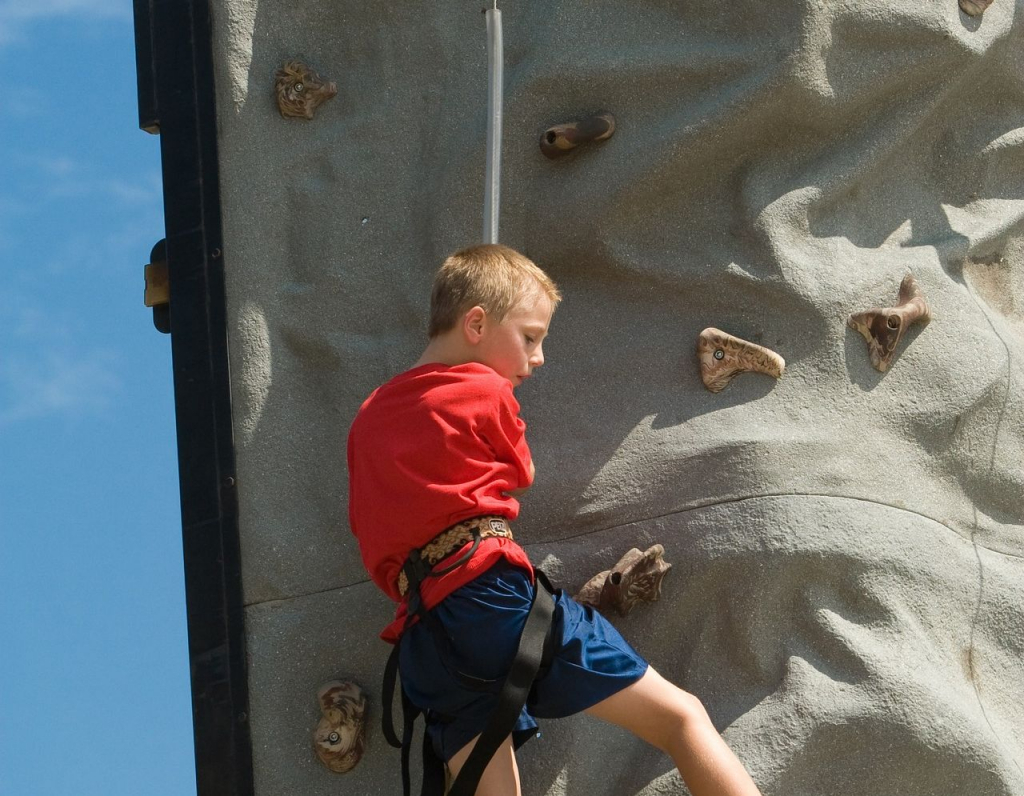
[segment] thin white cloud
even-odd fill
[[[119,178],[92,178],[84,176],[79,177],[69,174],[58,179],[54,179],[44,183],[44,194],[49,198],[62,198],[93,197],[99,199],[112,199],[127,205],[137,206],[144,205],[158,206],[162,198],[160,180],[142,179],[138,183]]]
[[[22,39],[26,27],[34,22],[65,18],[70,19],[132,19],[131,4],[125,0],[0,0],[0,46]]]
[[[117,359],[113,353],[102,348],[84,346],[57,312],[40,307],[27,293],[15,290],[0,290],[0,427],[31,419],[58,416],[100,415],[112,405],[123,384],[117,373]]]
[[[114,395],[121,389],[121,382],[115,372],[113,356],[108,352],[97,350],[88,351],[62,350],[52,348],[38,355],[0,356],[0,427],[22,421],[57,415],[78,416],[101,413],[112,405]]]
[[[0,194],[0,229],[5,221],[9,222],[8,210],[22,214],[50,208],[49,199],[89,199],[101,202],[112,202],[147,216],[154,211],[160,212],[162,205],[162,181],[160,173],[155,169],[142,172],[133,180],[122,177],[110,177],[97,165],[62,155],[43,155],[31,153],[15,153],[10,160],[9,166],[28,175],[33,190],[16,201],[13,197]]]
[[[17,19],[32,19],[79,15],[98,17],[125,17],[130,15],[130,4],[124,0],[33,0],[29,2],[22,0],[0,0],[0,15],[6,18]]]
[[[8,232],[4,229],[4,223],[12,224],[18,215],[23,209],[22,203],[15,201],[13,198],[0,195],[0,252],[11,249],[15,239],[13,235]],[[10,267],[5,259],[5,267]]]
[[[0,195],[0,216],[4,216],[8,214],[14,214],[20,212],[24,209],[24,204],[11,196]]]
[[[17,179],[11,187],[0,185],[0,302],[17,307],[4,299],[4,289],[24,291],[34,297],[37,304],[55,284],[66,285],[108,274],[118,279],[114,294],[142,287],[142,271],[154,243],[163,235],[162,177],[157,169],[142,169],[134,173],[107,173],[97,164],[60,155],[41,157],[28,153],[15,153],[9,164]],[[24,237],[24,229],[42,226],[54,228],[55,234],[30,244]],[[4,308],[0,305],[0,360],[4,353]]]
[[[27,163],[33,164],[46,174],[56,177],[64,177],[72,174],[80,169],[79,164],[71,158],[62,156],[25,156],[24,159]]]
[[[161,186],[157,177],[155,186],[151,180],[137,183],[121,179],[106,179],[101,187],[111,196],[129,204],[156,204],[162,199]]]
[[[42,309],[22,302],[17,306],[6,312],[0,314],[0,318],[9,326],[9,332],[13,338],[23,340],[41,340],[57,332],[60,335],[62,330],[56,329],[52,321]]]

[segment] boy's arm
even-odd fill
[[[515,489],[507,491],[507,494],[513,497],[517,497],[523,495],[530,487],[534,481],[535,477],[535,466],[531,458],[529,470],[529,479],[530,483],[525,486]]]
[[[502,494],[515,497],[523,494],[534,481],[535,469],[530,451],[525,439],[526,425],[519,415],[520,407],[513,394],[511,382],[496,375],[485,395],[484,421],[478,424],[478,433],[488,444],[496,460],[510,469],[505,485],[517,484],[514,488],[503,489]]]

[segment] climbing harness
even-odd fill
[[[516,653],[506,676],[498,680],[487,680],[474,677],[458,670],[449,637],[436,616],[423,605],[420,588],[425,579],[446,574],[469,561],[479,545],[483,534],[490,536],[512,536],[497,530],[498,520],[507,529],[505,518],[482,517],[466,523],[471,539],[456,545],[441,540],[461,537],[460,525],[447,530],[426,546],[412,551],[402,567],[407,583],[407,614],[405,627],[386,664],[382,688],[382,730],[390,746],[401,749],[403,796],[411,794],[410,754],[414,722],[423,711],[413,703],[402,688],[403,729],[401,738],[396,734],[393,719],[394,692],[398,679],[399,650],[405,632],[415,616],[429,628],[446,668],[468,689],[498,694],[497,704],[477,742],[448,792],[448,796],[473,796],[483,773],[497,749],[511,733],[535,683],[546,674],[554,653],[554,638],[551,631],[554,608],[553,589],[545,574],[535,568],[535,595],[520,635]],[[428,734],[424,731],[422,796],[445,796],[445,765],[434,749]],[[437,553],[444,550],[451,554],[466,544],[470,545],[453,564],[434,570],[432,565],[447,556],[436,558]]]
[[[451,555],[465,544],[476,540],[478,534],[480,538],[499,537],[514,539],[506,517],[498,515],[483,515],[459,523],[444,531],[417,552],[420,558],[432,567]],[[409,580],[404,570],[398,575],[397,586],[400,596],[405,597],[409,587]],[[435,576],[451,571],[453,567],[446,569]]]

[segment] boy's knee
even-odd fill
[[[710,718],[702,702],[695,696],[682,690],[682,702],[681,711],[683,719],[686,724],[699,723],[706,723],[710,722]]]
[[[656,745],[668,754],[673,754],[679,745],[687,737],[696,730],[707,727],[711,724],[710,718],[700,699],[680,688],[672,701],[671,707],[663,718],[658,740]]]

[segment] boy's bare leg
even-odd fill
[[[483,774],[476,791],[476,796],[521,796],[520,780],[511,737],[509,737],[498,748]],[[449,759],[448,766],[453,780],[458,774],[476,743],[478,736]]]
[[[698,699],[661,677],[654,669],[649,667],[644,676],[637,682],[588,709],[587,713],[625,728],[644,740],[661,749],[672,757],[683,779],[693,796],[760,796],[760,792],[738,759],[716,730]]]

